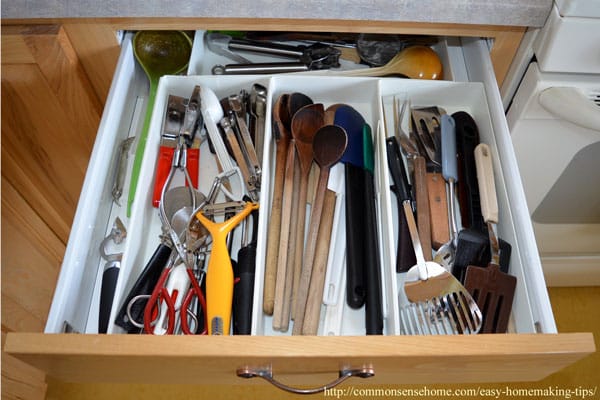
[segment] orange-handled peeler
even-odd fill
[[[254,210],[258,209],[258,203],[248,202],[230,202],[228,203],[211,205],[195,214],[197,218],[209,232],[212,237],[212,246],[206,276],[206,293],[208,328],[208,335],[229,335],[230,330],[233,295],[234,274],[227,244],[227,234]],[[214,222],[208,219],[207,215],[225,211],[229,212],[236,209],[242,209],[239,213],[221,223]]]

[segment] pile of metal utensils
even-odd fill
[[[255,257],[256,229],[252,230],[254,237],[250,239],[250,227],[257,226],[261,176],[260,161],[265,120],[266,89],[256,84],[250,93],[243,91],[219,101],[213,90],[196,85],[190,98],[169,95],[162,131],[161,146],[157,162],[154,193],[162,230],[160,243],[123,302],[114,323],[130,333],[165,334],[229,334],[232,309],[234,280],[251,279],[239,286],[247,290],[253,289],[254,260],[241,260],[239,257]],[[198,150],[207,138],[219,172],[215,177],[206,196],[198,190]],[[234,316],[234,334],[250,334],[251,307]],[[232,262],[230,255],[233,238],[232,230],[245,220],[242,246],[237,262]],[[250,275],[245,271],[244,279],[233,268],[237,264],[253,267]],[[252,293],[235,293],[251,300]],[[253,225],[245,221],[252,212]]]
[[[496,237],[495,224],[499,220],[490,147],[480,142],[477,127],[472,117],[463,111],[449,115],[440,107],[411,107],[407,96],[400,94],[387,99],[391,105],[393,118],[386,118],[387,131],[394,134],[386,139],[388,164],[398,205],[397,272],[402,273],[403,289],[399,291],[400,325],[402,334],[472,334],[480,332],[506,332],[516,283],[516,279],[506,273],[510,256],[510,245]],[[406,110],[409,110],[408,131],[404,127]],[[476,228],[483,223],[485,233]],[[489,230],[489,241],[486,223],[494,228]]]

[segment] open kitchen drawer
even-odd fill
[[[66,329],[81,332],[96,332],[99,270],[101,263],[98,245],[110,230],[115,216],[111,195],[116,149],[121,141],[137,129],[143,117],[146,83],[143,73],[134,61],[130,41],[125,41],[90,163],[45,334],[8,333],[5,351],[45,371],[51,376],[60,380],[80,382],[93,381],[163,383],[205,383],[240,384],[248,382],[237,377],[236,371],[251,368],[271,371],[275,378],[292,385],[322,385],[338,376],[338,372],[357,369],[375,373],[364,383],[433,383],[456,382],[537,381],[596,350],[590,333],[557,334],[502,105],[485,41],[474,39],[449,39],[443,47],[444,62],[448,75],[458,82],[477,82],[461,93],[452,82],[425,82],[422,86],[417,82],[389,84],[401,91],[424,93],[422,99],[434,99],[438,93],[445,93],[445,107],[469,105],[486,119],[480,130],[498,157],[496,178],[501,213],[505,227],[501,235],[512,243],[511,273],[519,277],[510,334],[438,336],[399,336],[392,315],[396,309],[395,296],[388,296],[386,327],[384,336],[361,336],[352,329],[343,336],[297,336],[273,335],[265,330],[260,317],[254,317],[253,336],[178,336],[65,334]],[[191,82],[209,82],[215,91],[225,86],[228,78],[190,77]],[[157,102],[150,133],[157,134],[164,110],[164,100]],[[156,242],[145,243],[139,238],[126,245],[153,251]],[[394,93],[393,87],[365,80],[382,94]],[[129,222],[143,221],[149,210],[135,211]],[[140,182],[152,180],[153,171],[143,170]],[[379,115],[373,110],[370,121],[375,131]],[[150,226],[148,236],[157,237],[156,226]],[[176,86],[186,78],[170,77]],[[252,82],[253,77],[237,78],[241,82]],[[117,292],[126,286],[124,278],[117,287]],[[285,90],[285,78],[276,77]],[[263,217],[260,231],[265,229],[266,217]],[[261,302],[255,300],[255,311]],[[256,80],[269,81],[268,76]]]

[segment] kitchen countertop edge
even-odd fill
[[[508,0],[501,2],[494,0],[306,0],[302,2],[262,0],[247,1],[243,0],[230,0],[227,7],[223,7],[223,2],[211,0],[180,0],[167,2],[159,0],[133,0],[124,2],[120,0],[108,0],[101,2],[90,0],[44,0],[12,1],[8,0],[1,3],[2,19],[81,18],[179,18],[191,17],[212,18],[273,18],[299,20],[303,19],[320,20],[392,21],[401,22],[469,24],[540,27],[544,24],[552,6],[552,0]]]

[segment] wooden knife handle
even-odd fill
[[[433,249],[437,249],[449,240],[448,209],[448,205],[446,195],[446,183],[441,173],[432,173],[427,173],[427,182],[429,197],[430,214],[431,234],[431,242]]]
[[[325,280],[325,276],[328,258],[331,235],[332,230],[336,200],[336,192],[327,189],[324,199],[321,222],[319,227],[317,245],[315,252],[314,261],[309,290],[302,329],[302,335],[316,335],[318,331]]]
[[[414,176],[415,196],[417,212],[417,219],[418,231],[421,244],[426,261],[432,261],[431,233],[430,212],[429,197],[426,172],[426,160],[421,156],[419,156],[414,159]]]

